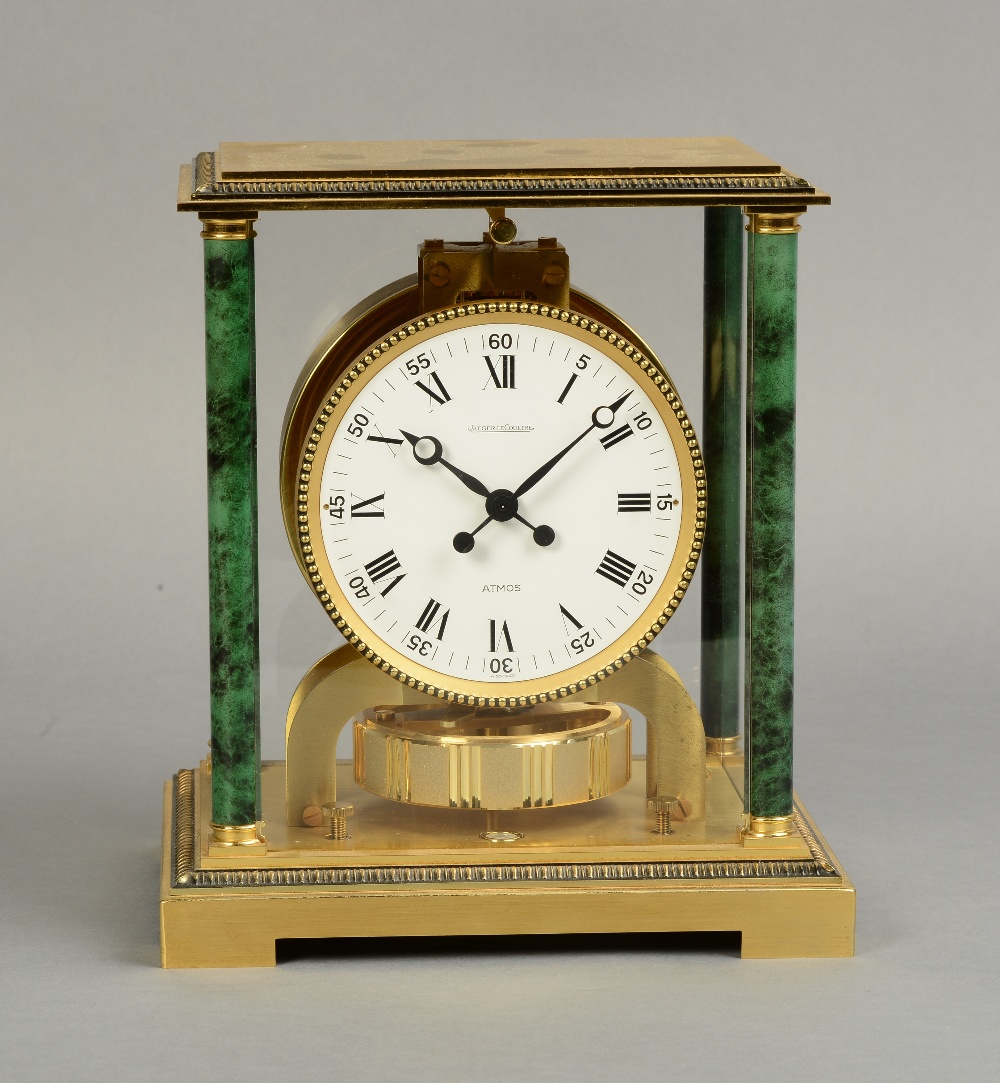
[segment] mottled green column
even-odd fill
[[[249,223],[227,223],[205,222],[206,375],[208,450],[209,567],[212,758],[212,821],[219,825],[248,826],[260,819],[259,663],[254,294],[253,234]]]
[[[783,817],[792,814],[794,497],[797,233],[794,216],[752,216],[748,247],[747,431],[745,660],[746,804],[751,817]],[[754,229],[780,230],[784,232],[758,232]]]
[[[706,208],[704,255],[704,379],[702,441],[708,484],[708,513],[705,542],[701,558],[701,711],[707,738],[735,737],[739,734],[740,668],[739,612],[742,588],[741,564],[740,503],[742,480],[742,378],[741,365],[743,270],[743,215],[740,208]]]

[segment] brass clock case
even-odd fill
[[[407,304],[406,290],[389,287],[365,316],[345,320],[330,333],[334,340],[323,353],[314,352],[292,396],[286,420],[282,454],[282,505],[290,542],[306,579],[349,644],[390,676],[422,692],[453,702],[484,706],[523,706],[571,695],[608,677],[648,646],[676,610],[693,577],[703,540],[706,503],[705,473],[700,449],[691,422],[668,375],[651,353],[611,326],[617,319],[600,320],[590,315],[524,301],[483,301],[423,314],[376,339],[361,357],[352,350],[363,332],[384,323]],[[475,326],[486,323],[508,323],[553,328],[610,354],[641,383],[663,421],[678,458],[682,493],[681,520],[675,553],[661,585],[631,626],[599,653],[549,676],[506,682],[485,682],[444,675],[405,656],[367,627],[337,583],[321,540],[321,468],[339,423],[370,379],[416,346],[456,326]],[[606,313],[598,303],[586,297],[586,308]],[[302,428],[303,415],[310,412],[310,424]]]

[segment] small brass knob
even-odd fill
[[[690,814],[692,807],[690,800],[682,798],[657,797],[647,799],[647,806],[654,814],[656,822],[652,833],[663,835],[668,835],[672,833],[672,822],[679,822],[685,820]]]
[[[510,219],[506,217],[500,217],[491,221],[489,228],[489,234],[491,238],[496,244],[505,245],[513,242],[517,234],[517,228],[515,223]]]
[[[325,804],[323,808],[324,814],[329,817],[330,834],[326,837],[331,840],[340,841],[348,839],[347,828],[347,817],[354,815],[354,805],[339,805]]]

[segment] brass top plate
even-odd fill
[[[191,165],[182,167],[177,208],[209,214],[236,214],[266,210],[395,208],[554,205],[719,205],[781,208],[830,203],[829,197],[769,158],[731,137],[685,138],[548,140],[461,140],[379,142],[221,143],[217,151],[200,153]]]
[[[406,177],[435,175],[485,178],[499,173],[520,176],[573,175],[579,173],[615,175],[642,172],[654,174],[702,173],[781,173],[781,166],[732,137],[704,138],[395,141],[389,142],[220,143],[215,163],[219,180],[253,179]]]

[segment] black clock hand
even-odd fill
[[[537,484],[542,478],[546,476],[557,463],[595,428],[608,428],[612,423],[616,412],[633,392],[627,391],[613,403],[608,406],[601,406],[593,411],[591,425],[568,445],[529,476],[514,492],[514,496],[518,498]]]
[[[455,535],[453,539],[453,546],[456,551],[460,553],[468,553],[475,547],[474,535],[480,531],[489,523],[495,520],[491,514],[471,532],[460,532]]]
[[[492,521],[504,521],[508,518],[512,518],[531,529],[533,540],[540,546],[549,546],[555,539],[555,533],[552,528],[546,525],[535,527],[518,513],[501,518],[497,513],[492,513],[471,532],[458,532],[453,539],[453,546],[458,553],[469,553],[475,546],[474,536]],[[487,501],[487,510],[491,510],[489,501]]]
[[[401,434],[410,443],[415,460],[423,465],[432,465],[439,464],[443,466],[453,474],[470,490],[483,497],[489,497],[490,491],[485,485],[472,475],[456,467],[442,457],[442,443],[433,436],[418,437],[404,430],[400,430]],[[422,455],[417,449],[417,445],[425,441],[430,443],[433,449],[430,455]]]

